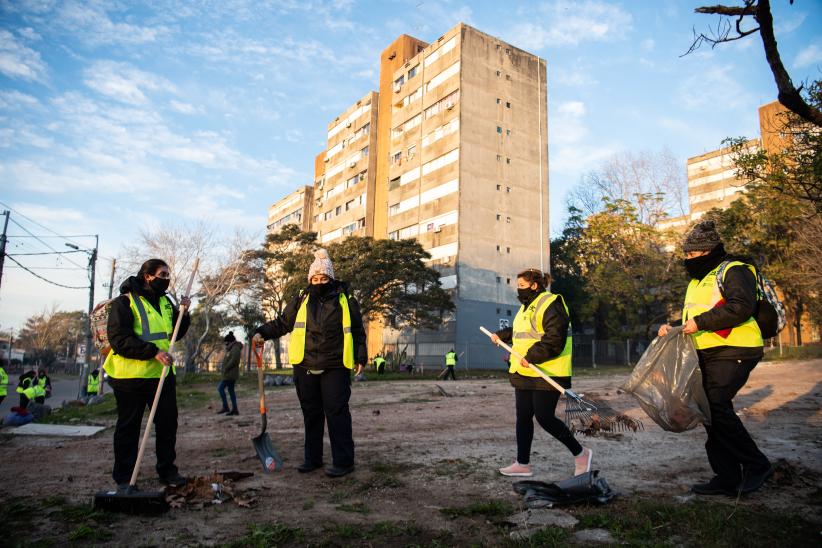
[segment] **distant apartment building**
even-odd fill
[[[323,154],[323,167],[315,174],[314,201],[315,212],[312,227],[318,234],[318,242],[324,244],[350,236],[373,236],[374,191],[376,180],[376,137],[378,93],[372,91],[355,103],[328,125],[327,147]]]
[[[714,208],[725,209],[745,190],[746,181],[737,177],[731,149],[726,147],[687,159],[687,173],[690,216],[691,222],[697,220],[707,211]],[[761,140],[753,139],[745,142],[746,150],[753,151],[761,146]]]
[[[288,224],[294,224],[304,231],[310,230],[311,222],[314,187],[306,185],[293,192],[270,206],[268,212],[268,221],[267,228],[270,233],[278,232],[282,227]]]
[[[549,269],[547,80],[545,60],[461,23],[430,44],[406,35],[400,36],[381,53],[380,91],[365,95],[328,125],[327,148],[315,159],[315,180],[310,229],[318,232],[318,241],[323,245],[354,234],[393,239],[415,238],[431,256],[429,264],[439,271],[443,287],[451,291],[457,309],[438,330],[414,333],[392,331],[376,321],[369,328],[369,352],[372,356],[387,343],[414,341],[408,352],[418,364],[439,365],[448,349],[475,353],[460,358],[474,367],[500,367],[501,360],[478,329],[480,325],[495,329],[511,323],[519,305],[516,299],[516,273],[527,268]]]

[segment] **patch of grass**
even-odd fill
[[[302,543],[304,536],[304,532],[301,528],[296,528],[277,523],[262,525],[253,524],[248,527],[248,532],[228,545],[233,548],[257,547],[262,548],[273,546],[277,546],[290,543]]]
[[[177,389],[177,399],[178,407],[183,408],[190,408],[203,406],[213,400],[215,396],[211,393],[207,393],[198,390],[188,389],[183,390]]]
[[[465,478],[478,471],[478,469],[476,465],[466,460],[460,459],[444,459],[446,460],[441,460],[429,466],[435,475],[440,476],[445,476],[459,478]]]
[[[507,548],[549,548],[568,546],[568,540],[571,535],[571,531],[558,527],[547,527],[538,531],[528,538],[524,539],[508,539],[501,545]]]
[[[231,455],[233,450],[229,448],[218,448],[220,447],[209,450],[209,456],[216,458],[221,458]]]
[[[482,516],[489,519],[500,518],[510,515],[514,512],[514,507],[506,501],[498,500],[486,500],[488,501],[475,502],[465,507],[455,507],[443,508],[439,511],[449,518]]]
[[[315,501],[312,497],[303,503],[302,508],[305,511],[313,509],[315,505]]]
[[[2,523],[5,530],[28,530],[31,526],[33,519],[37,514],[38,508],[27,500],[9,500],[0,505],[0,523]]]
[[[73,541],[104,542],[113,539],[113,534],[109,531],[97,527],[93,527],[86,524],[81,524],[68,534],[68,540]]]
[[[99,404],[83,406],[69,406],[62,408],[55,408],[50,415],[38,420],[37,422],[48,424],[64,424],[68,423],[79,424],[89,424],[105,422],[110,419],[115,419],[117,415],[116,401],[113,394],[109,392],[103,395],[104,400]]]
[[[341,504],[336,507],[337,510],[352,513],[369,514],[371,509],[363,502],[355,502],[353,503],[349,503]]]
[[[619,500],[608,506],[577,510],[573,512],[580,521],[576,528],[603,528],[609,530],[619,541],[643,545],[684,544],[698,546],[797,546],[812,545],[818,541],[818,527],[798,516],[776,512],[771,508],[756,506],[737,506],[700,500],[683,504],[657,499],[632,498]]]
[[[92,505],[88,504],[83,504],[77,505],[64,502],[58,506],[58,511],[57,516],[60,521],[67,524],[74,524],[82,522],[93,522],[98,524],[103,523],[112,523],[116,518],[116,514],[98,511],[94,509]]]
[[[341,539],[355,539],[362,538],[366,533],[361,526],[350,524],[334,524],[329,526],[326,526],[325,531],[331,534],[333,537]]]
[[[775,361],[798,360],[817,359],[822,358],[822,345],[808,345],[799,347],[783,347],[781,354],[778,348],[771,349],[767,348],[763,361]]]

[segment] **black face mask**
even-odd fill
[[[311,296],[316,297],[323,297],[327,295],[333,290],[333,285],[330,281],[326,283],[317,284],[313,284],[309,285],[308,291]]]
[[[718,244],[709,254],[699,257],[684,260],[683,264],[688,274],[691,278],[701,280],[709,273],[720,264],[726,255],[723,244]]]
[[[528,305],[538,294],[539,296],[540,291],[529,288],[518,288],[517,290],[518,300],[524,305]]]
[[[156,294],[161,295],[165,293],[168,288],[170,284],[170,279],[164,278],[155,278],[148,283],[148,284],[152,291]]]

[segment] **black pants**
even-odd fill
[[[305,432],[304,458],[306,463],[320,465],[323,461],[323,445],[324,423],[327,421],[332,454],[333,466],[348,467],[354,465],[354,444],[352,430],[352,420],[349,407],[351,388],[350,371],[344,367],[329,369],[320,375],[310,374],[304,368],[294,367],[294,381],[304,418]]]
[[[0,403],[1,405],[4,400],[6,396],[7,395],[0,395]]]
[[[384,363],[380,363],[377,367],[377,373],[379,374],[383,374],[384,372],[385,365]]]
[[[141,431],[141,424],[144,413],[152,404],[159,379],[146,380],[141,383],[131,383],[127,389],[119,389],[115,387],[113,391],[116,399],[118,416],[114,437],[114,466],[112,476],[117,484],[129,483],[137,457]],[[176,378],[170,374],[165,380],[154,418],[154,423],[156,442],[156,471],[161,478],[175,474],[178,470],[175,464],[176,456],[176,438],[178,413],[176,399]]]
[[[19,394],[19,407],[26,409],[30,400],[29,399],[25,394]]]
[[[766,456],[760,451],[734,410],[732,399],[745,384],[750,374],[760,359],[737,360],[733,359],[706,359],[700,355],[700,367],[702,374],[702,380],[709,403],[711,414],[711,425],[705,427],[708,437],[705,446],[709,462],[714,472],[722,482],[733,488],[737,487],[742,479],[742,473],[761,473],[771,466]]]
[[[555,412],[560,393],[554,390],[533,390],[515,389],[516,413],[517,461],[521,464],[529,464],[534,430],[533,418],[536,417],[538,423],[545,430],[566,446],[572,454],[576,456],[582,451],[582,447],[577,441],[564,422],[555,416]]]
[[[447,366],[446,367],[446,373],[444,379],[444,380],[448,380],[450,376],[451,380],[456,380],[455,373],[455,368],[453,365],[449,365]]]

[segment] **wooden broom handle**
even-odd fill
[[[141,463],[159,400],[167,373],[169,369],[169,365],[164,365],[161,374],[150,411],[147,423],[140,445],[137,457],[129,484],[131,487],[135,487]],[[167,353],[171,355],[181,324],[182,318],[187,308],[185,305],[181,305],[178,312],[178,317],[173,332]],[[184,296],[189,296],[199,264],[199,257],[195,259],[194,263]]]
[[[533,364],[528,363],[526,360],[530,368],[551,385],[564,396],[566,390],[549,376]],[[524,357],[522,356],[505,343],[500,340],[498,344],[500,346],[519,359],[524,360]],[[491,337],[495,335],[482,326],[480,326],[480,330],[488,336]]]

